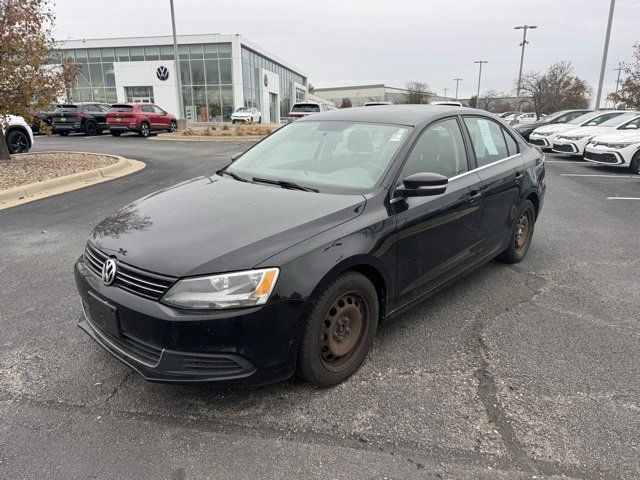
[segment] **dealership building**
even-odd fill
[[[307,100],[307,77],[301,70],[278,58],[239,35],[206,34],[178,36],[179,75],[184,109],[181,116],[192,122],[211,122],[228,121],[232,112],[242,106],[256,107],[262,112],[263,122],[278,123],[282,117],[286,117],[293,103]],[[67,93],[68,99],[75,102],[93,101],[110,103],[125,102],[146,102],[155,103],[171,113],[177,114],[180,105],[174,58],[173,38],[169,36],[102,39],[69,40],[58,43],[57,48],[61,54],[83,65],[74,85]]]

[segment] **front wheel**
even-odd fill
[[[515,221],[510,233],[509,242],[507,248],[496,258],[500,261],[507,263],[519,263],[526,255],[531,243],[534,230],[535,218],[535,211],[531,201],[525,200],[518,211]]]
[[[172,122],[171,121],[168,132],[173,133],[177,132],[178,128],[177,124],[176,122]]]
[[[336,278],[321,292],[316,300],[312,311],[306,322],[298,354],[297,375],[308,383],[321,387],[328,387],[338,384],[353,374],[360,366],[366,357],[373,343],[377,329],[379,314],[378,296],[375,288],[369,280],[361,274],[352,271],[343,274]]]
[[[632,159],[630,163],[630,171],[634,174],[639,174],[640,172],[640,152],[637,152]]]

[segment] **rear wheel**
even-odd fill
[[[85,131],[86,135],[90,136],[94,136],[98,134],[98,132],[97,125],[93,122],[89,122],[86,124]]]
[[[23,131],[19,130],[12,130],[7,135],[6,139],[8,150],[10,154],[25,153],[29,151],[29,140],[27,136]]]
[[[505,263],[519,263],[526,255],[530,246],[534,230],[535,216],[535,211],[531,201],[525,200],[522,204],[510,233],[509,242],[508,247],[496,258]]]
[[[631,172],[635,174],[639,174],[640,172],[640,152],[637,152],[632,159],[630,163],[630,168]]]
[[[144,122],[141,125],[139,135],[143,137],[148,137],[150,134],[150,129],[148,123]]]
[[[356,272],[348,272],[341,275],[331,282],[316,299],[312,312],[306,322],[298,354],[297,374],[300,378],[316,386],[327,387],[338,384],[354,373],[361,366],[373,343],[377,328],[379,316],[378,297],[374,286],[366,277]]]

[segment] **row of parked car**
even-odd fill
[[[65,104],[58,105],[52,112],[36,114],[33,129],[38,131],[39,121],[49,125],[52,133],[66,136],[72,133],[83,133],[89,136],[98,135],[107,130],[114,136],[119,136],[125,133],[136,133],[141,136],[146,137],[156,132],[162,131],[173,132],[177,130],[177,121],[175,116],[156,105],[148,103],[124,103],[111,105],[102,103],[88,102]]]
[[[535,123],[515,127],[517,131],[530,143],[547,151],[581,157],[590,162],[606,165],[627,165],[633,173],[639,173],[640,155],[640,111],[630,110],[591,110],[581,109],[556,112]]]

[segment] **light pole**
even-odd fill
[[[478,83],[476,99],[476,108],[479,108],[480,87],[481,82],[482,66],[483,64],[488,63],[488,61],[480,60],[476,61],[473,62],[479,64],[479,70]]]
[[[519,72],[517,88],[517,104],[518,102],[517,111],[519,112],[521,107],[520,98],[521,84],[523,65],[524,55],[526,43],[530,43],[526,40],[527,30],[530,29],[535,29],[538,27],[534,25],[523,25],[514,27],[514,29],[523,29],[523,39],[520,45],[522,47],[521,54],[520,64],[519,68]]]
[[[604,77],[606,65],[611,29],[614,10],[615,4],[615,0],[611,0],[608,21],[605,38],[600,74],[595,105],[595,110],[599,109],[602,91]]]
[[[176,78],[176,87],[178,102],[178,107],[177,118],[182,120],[183,116],[183,110],[184,110],[182,93],[178,51],[176,31],[175,21],[174,4],[173,0],[170,0],[171,20],[172,24],[172,28],[174,51],[174,67]]]
[[[462,78],[455,78],[453,79],[456,83],[455,96],[456,101],[458,98],[459,82],[463,80]]]
[[[444,94],[444,99],[446,102],[447,98],[447,91],[450,89],[446,88],[443,88]]]

